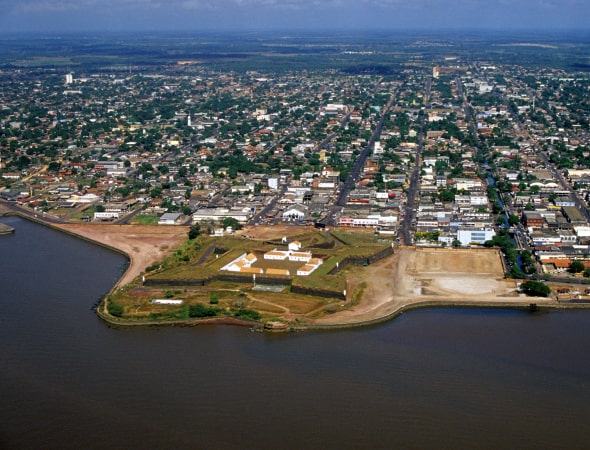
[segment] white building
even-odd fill
[[[106,212],[95,212],[94,215],[94,219],[103,220],[111,220],[118,219],[119,217],[119,213],[117,212],[112,212],[108,211]]]
[[[461,245],[466,246],[473,244],[478,244],[480,245],[491,239],[496,235],[495,231],[491,228],[474,228],[470,229],[457,229],[457,240],[461,242]]]
[[[164,213],[160,218],[158,222],[158,225],[176,225],[180,224],[182,216],[182,214],[180,213]]]
[[[304,219],[306,212],[306,208],[301,205],[295,205],[289,208],[288,208],[283,212],[282,216],[283,220],[292,220],[301,221]]]
[[[223,208],[211,209],[206,208],[195,211],[192,216],[192,223],[194,224],[206,221],[219,221],[227,217],[235,218],[239,223],[246,223],[251,216],[251,212],[250,208],[236,209],[229,209]]]

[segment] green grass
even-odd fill
[[[142,225],[155,225],[157,224],[159,220],[159,216],[155,215],[145,214],[141,214],[137,216],[136,217],[137,224]]]

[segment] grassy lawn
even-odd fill
[[[140,225],[157,225],[157,224],[159,220],[159,216],[158,215],[148,214],[139,214],[133,219],[132,223]]]

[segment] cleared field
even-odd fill
[[[439,276],[445,276],[445,274],[458,274],[467,273],[471,276],[476,275],[487,275],[497,277],[503,277],[504,273],[501,261],[498,252],[493,251],[454,250],[448,251],[426,250],[416,250],[413,260],[413,269],[417,275],[429,273],[435,273]]]

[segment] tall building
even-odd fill
[[[433,78],[438,79],[440,74],[440,68],[437,64],[433,69],[432,74]]]
[[[73,81],[73,74],[70,73],[65,75],[65,84],[71,84]]]

